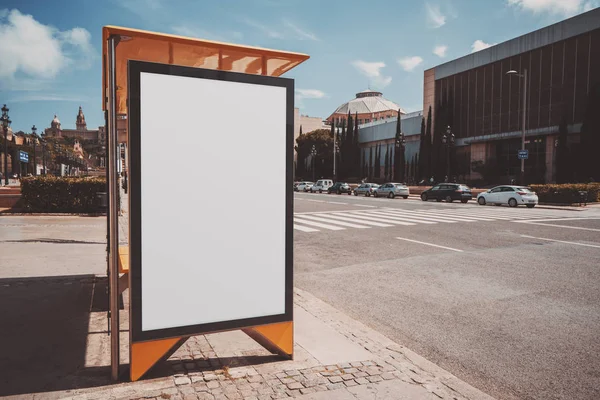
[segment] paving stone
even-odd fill
[[[358,383],[354,380],[348,380],[343,383],[348,387],[350,387],[358,385]]]
[[[218,381],[213,381],[215,380],[207,382],[207,387],[210,389],[216,389],[220,386]]]
[[[359,370],[357,368],[353,367],[349,368],[344,368],[344,372],[348,374],[351,374],[359,372]]]
[[[365,366],[371,366],[375,365],[375,363],[371,361],[364,361],[361,363]]]
[[[257,389],[263,386],[263,383],[259,382],[253,382],[255,383],[250,383],[250,385],[253,389]]]
[[[288,376],[287,375],[285,372],[280,372],[275,375],[275,376],[280,379],[282,379]]]
[[[253,390],[251,389],[249,390],[240,390],[240,393],[244,399],[245,398],[250,397],[255,395],[257,393]]]
[[[378,375],[373,375],[375,376],[371,376],[367,377],[367,380],[372,383],[374,383],[379,382],[383,380],[382,377]]]
[[[273,394],[274,392],[272,388],[268,387],[262,387],[258,389],[258,393],[262,395],[267,394]]]
[[[291,390],[304,388],[304,387],[301,383],[297,382],[294,382],[287,385],[288,389],[290,389]]]
[[[213,373],[205,373],[204,376],[204,380],[208,382],[211,381],[217,380],[218,378],[216,377],[218,376]]]
[[[362,372],[357,372],[353,374],[356,378],[360,378],[368,376],[369,375],[365,372],[360,371]]]
[[[319,385],[313,388],[318,392],[325,391],[327,391],[328,390],[326,384],[322,384],[324,385]]]
[[[363,377],[355,379],[355,382],[360,385],[364,385],[369,383],[369,381],[365,378],[361,378]]]
[[[289,397],[296,397],[300,395],[301,394],[299,389],[291,390],[288,389],[286,392]]]
[[[339,364],[339,367],[343,369],[346,368],[351,368],[351,365],[348,363],[342,363],[344,364]]]
[[[342,383],[329,383],[331,384],[327,384],[326,386],[328,390],[335,390],[345,388],[345,385]]]
[[[380,376],[385,380],[387,380],[394,379],[395,377],[393,373],[394,372],[385,372]]]
[[[354,379],[354,376],[351,374],[345,374],[340,377],[345,381]]]
[[[295,376],[300,375],[300,372],[297,370],[288,370],[284,371],[287,375],[288,376]]]
[[[303,388],[301,389],[300,390],[301,394],[307,394],[314,393],[317,391],[313,388]]]
[[[193,375],[191,376],[190,377],[192,385],[194,383],[200,382],[204,382],[204,377],[201,375]]]
[[[198,395],[197,397],[196,393],[188,393],[190,394],[186,394],[183,396],[183,400],[198,400]]]
[[[271,387],[275,387],[281,384],[281,381],[278,379],[270,379],[265,381],[266,384]]]
[[[235,391],[237,392],[227,393],[225,395],[228,400],[241,400],[243,399],[242,395],[239,392]]]
[[[197,396],[199,400],[213,400],[214,398],[214,396],[212,394],[204,392],[200,392],[202,393],[197,393]]]
[[[341,376],[331,376],[333,377],[329,377],[329,381],[332,383],[336,383],[344,381],[343,380]]]
[[[184,385],[191,384],[191,381],[189,377],[185,376],[181,377],[176,377],[175,380],[175,385]]]
[[[355,368],[361,367],[363,365],[362,362],[353,362],[349,364],[351,365],[351,366]]]
[[[259,382],[263,381],[263,377],[260,375],[253,375],[255,376],[250,376],[247,378],[248,382],[252,383],[255,382]]]
[[[286,378],[288,377],[281,379],[281,382],[286,385],[291,384],[297,382],[296,380],[292,378]]]
[[[280,392],[272,395],[271,396],[272,399],[276,399],[289,398],[288,394],[285,392]]]
[[[191,385],[195,388],[196,392],[208,391],[209,390],[206,383],[202,382],[198,382],[200,383],[193,384]]]

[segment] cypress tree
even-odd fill
[[[418,174],[419,153],[415,153],[413,156],[412,162],[413,166],[412,170],[412,174],[411,176],[413,180],[413,182],[418,183],[419,173]]]
[[[390,161],[389,152],[389,146],[386,146],[386,149],[384,163],[384,179],[387,180],[388,180],[389,170],[389,159]]]
[[[432,122],[431,109],[430,105],[428,112],[426,127],[425,132],[425,147],[424,145],[425,154],[423,155],[424,161],[425,170],[426,178],[427,179],[432,176],[433,172],[432,167],[432,135],[431,128]]]
[[[425,155],[426,153],[426,135],[425,120],[423,117],[421,123],[420,139],[419,154],[420,154],[419,158],[418,171],[418,178],[427,179],[427,172],[425,167],[426,159]]]
[[[373,163],[374,163],[373,154],[373,147],[372,145],[369,149],[369,158],[368,162],[369,168],[368,174],[369,180],[372,176],[373,178],[373,173],[374,171],[372,167]]]
[[[356,165],[352,169],[352,175],[358,176],[360,173],[360,157],[361,151],[359,145],[359,136],[358,119],[358,115],[355,111],[354,122],[354,134],[352,146],[354,156],[353,161]]]
[[[401,145],[395,147],[394,164],[393,175],[393,179],[399,181],[403,181],[405,173],[405,154],[404,150]],[[399,108],[398,113],[395,136],[395,143],[398,143],[402,139],[401,122],[401,113]]]

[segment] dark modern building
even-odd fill
[[[432,107],[434,140],[440,140],[442,125],[450,125],[456,138],[455,157],[460,167],[467,169],[466,178],[471,181],[484,180],[507,181],[520,175],[520,162],[516,154],[521,147],[521,138],[523,103],[523,78],[516,75],[506,75],[511,69],[522,75],[527,69],[526,141],[529,157],[525,163],[526,182],[553,182],[556,178],[556,150],[559,125],[563,119],[567,122],[569,151],[577,155],[581,128],[588,105],[589,92],[600,84],[600,7],[533,32],[437,66],[424,72],[424,117]]]

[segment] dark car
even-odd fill
[[[449,183],[442,183],[434,186],[421,194],[421,200],[426,201],[434,199],[438,201],[444,200],[448,202],[452,202],[455,200],[465,203],[472,199],[471,189],[467,186],[463,184]]]
[[[346,193],[349,195],[353,192],[351,188],[347,183],[343,182],[337,182],[332,186],[327,189],[328,194],[335,193],[339,194]]]

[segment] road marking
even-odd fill
[[[311,228],[302,226],[295,224],[293,226],[294,229],[299,230],[303,232],[318,232],[318,230],[316,229]]]
[[[327,203],[334,204],[346,205],[349,203],[339,202],[328,201]]]
[[[325,224],[307,220],[305,220],[295,217],[293,221],[304,225],[314,226],[326,229],[333,230],[344,230],[345,228]]]
[[[337,211],[333,210],[335,211],[321,211],[303,212],[295,212],[294,215],[303,215],[322,214],[328,214]],[[363,210],[347,210],[350,211],[365,211]],[[342,210],[338,210],[337,212],[342,212]],[[346,212],[344,209],[343,212]]]
[[[562,221],[566,221],[587,220],[595,220],[600,219],[600,217],[575,217],[573,218],[560,218],[544,219],[540,219],[530,220],[533,222],[543,222]],[[530,221],[528,220],[524,220],[526,221],[518,221],[520,222],[524,222],[526,223]]]
[[[478,220],[485,220],[487,219],[483,219],[474,217],[465,217],[457,216],[455,217],[444,214],[440,214],[435,212],[426,212],[414,211],[413,213],[416,215],[421,215],[427,217],[445,220],[451,220],[457,222],[474,222]]]
[[[463,252],[463,250],[451,248],[449,247],[438,245],[430,243],[424,242],[406,238],[396,237],[396,239],[403,240],[416,243],[430,246],[440,248],[449,250],[457,252]]]
[[[364,213],[365,215],[382,216],[395,220],[398,220],[410,222],[414,222],[424,224],[436,224],[437,222],[432,221],[428,219],[421,219],[417,216],[413,217],[407,217],[389,213],[384,212],[380,211],[369,211]]]
[[[404,222],[388,219],[384,217],[373,216],[371,217],[362,213],[347,213],[345,214],[341,214],[343,215],[350,216],[357,219],[362,220],[368,220],[378,222],[393,224],[398,225],[411,226],[415,225],[414,223]],[[340,214],[335,214],[338,215]]]
[[[535,239],[548,241],[561,243],[577,245],[582,246],[595,248],[599,248],[600,250],[600,245],[594,245],[581,243],[575,242],[566,241],[543,238],[526,235],[520,235],[521,237]]]
[[[377,206],[370,205],[356,204],[352,204],[355,206],[364,207],[373,208],[377,208]]]
[[[301,218],[313,220],[318,222],[329,223],[342,226],[361,229],[367,229],[371,227],[345,222],[337,221],[327,218],[317,216],[305,215]]]
[[[522,221],[518,220],[520,221],[513,221],[511,222],[518,223],[523,223],[527,224],[545,226],[550,227],[554,227],[582,230],[600,232],[600,229],[591,228],[579,227],[565,225],[553,224],[549,224],[536,222],[526,221]]]
[[[393,209],[387,209],[386,211],[391,215],[395,215],[402,216],[407,215],[411,217],[438,222],[449,223],[463,222],[458,219],[454,219],[446,217],[439,217],[433,216],[414,213],[408,211],[404,212],[399,210]],[[474,221],[469,220],[464,222],[473,222]],[[365,211],[368,212],[370,211]]]
[[[337,219],[339,220],[353,222],[360,222],[361,224],[374,226],[379,227],[391,227],[394,225],[379,223],[380,222],[365,221],[361,220],[359,221],[355,218],[346,217],[342,216],[334,215],[327,215],[327,218]]]
[[[318,200],[308,199],[306,200],[310,202],[324,203],[326,202],[322,200]]]

